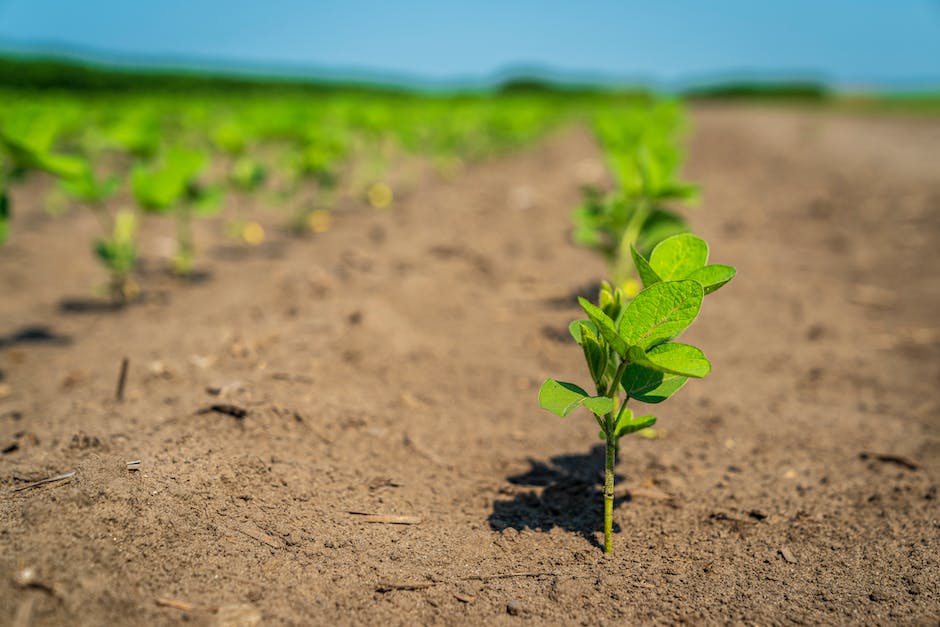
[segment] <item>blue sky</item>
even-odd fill
[[[583,73],[627,80],[643,80],[665,85],[734,73],[762,76],[817,77],[845,87],[940,87],[940,0],[721,0],[573,1],[536,0],[459,2],[414,0],[329,1],[321,0],[169,0],[146,2],[131,0],[0,0],[0,48],[35,51],[68,49],[87,50],[105,58],[165,62],[202,61],[394,74],[428,79],[481,78],[510,66],[540,66],[575,75]]]

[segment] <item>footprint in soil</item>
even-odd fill
[[[605,454],[604,445],[596,445],[587,453],[554,456],[547,462],[529,459],[530,469],[524,473],[507,477],[507,481],[514,485],[542,488],[519,493],[509,499],[495,501],[488,521],[491,528],[496,531],[512,528],[518,531],[527,528],[540,531],[548,531],[556,527],[580,534],[594,546],[601,547],[595,534],[603,528],[602,504],[603,500],[603,473]],[[629,499],[615,499],[614,508]],[[613,531],[620,532],[619,527],[615,522]],[[619,482],[623,477],[615,476]]]

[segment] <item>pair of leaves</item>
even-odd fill
[[[657,419],[652,415],[647,415],[634,417],[632,410],[625,409],[621,415],[615,428],[614,434],[616,439],[620,439],[626,435],[648,428],[654,425]],[[602,429],[599,433],[599,439],[606,440],[606,434]]]
[[[132,211],[122,210],[117,213],[111,238],[95,240],[95,253],[104,264],[114,272],[122,275],[128,273],[133,267],[137,257],[135,242],[137,223],[136,214]]]
[[[627,359],[631,347],[638,347],[644,352],[656,345],[666,342],[676,337],[690,325],[698,315],[704,294],[701,284],[693,280],[680,281],[662,281],[640,292],[628,305],[617,323],[599,308],[586,299],[580,298],[579,303],[600,334],[618,354],[623,359]]]
[[[579,302],[590,320],[573,322],[569,328],[576,341],[582,346],[593,380],[600,383],[611,367],[607,345],[628,363],[620,382],[629,396],[643,399],[661,396],[663,400],[680,387],[688,377],[704,377],[710,370],[710,365],[701,350],[693,346],[669,341],[680,334],[697,316],[704,294],[702,286],[694,280],[660,282],[644,290],[628,305],[617,323],[599,308],[583,298]],[[578,407],[584,406],[600,416],[612,409],[607,397],[592,397],[576,385],[548,379],[539,394],[542,407],[563,417]]]
[[[600,309],[584,299],[579,302],[590,320],[575,321],[569,327],[572,336],[582,346],[594,381],[599,383],[611,369],[607,346],[617,352],[621,359],[628,362],[620,382],[629,397],[649,403],[657,403],[666,399],[683,386],[689,377],[702,378],[710,372],[710,364],[700,349],[689,345],[670,341],[681,333],[697,316],[704,294],[702,286],[694,280],[660,282],[642,291],[625,309],[617,322]]]
[[[165,213],[186,198],[206,163],[206,158],[203,153],[175,147],[167,152],[161,164],[155,167],[138,166],[132,173],[132,188],[137,201],[145,210],[157,213]]]
[[[541,407],[561,417],[565,417],[579,407],[583,406],[599,416],[609,413],[613,408],[613,400],[605,396],[592,396],[575,384],[557,381],[553,379],[547,379],[540,388],[539,395],[539,402]]]
[[[709,251],[707,243],[702,239],[691,234],[685,233],[666,238],[654,247],[648,261],[634,247],[631,250],[636,268],[645,287],[668,281],[693,280],[701,284],[705,294],[712,293],[730,281],[736,274],[735,267],[719,264],[707,265]]]
[[[0,144],[18,168],[42,170],[64,179],[73,179],[85,176],[90,167],[86,160],[78,156],[53,153],[46,147],[42,148],[31,144],[25,140],[0,131]]]

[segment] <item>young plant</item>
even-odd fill
[[[617,290],[604,286],[598,307],[582,297],[579,301],[588,319],[573,321],[569,328],[574,339],[581,346],[595,390],[592,394],[575,384],[547,379],[539,391],[539,401],[542,408],[563,418],[582,405],[592,412],[600,429],[599,437],[606,442],[604,501],[604,552],[612,553],[612,517],[614,494],[614,469],[620,438],[653,425],[657,421],[653,415],[636,416],[626,407],[631,398],[646,403],[659,403],[673,395],[691,378],[703,378],[711,369],[710,363],[699,348],[674,341],[697,317],[705,294],[714,292],[733,278],[735,269],[725,265],[707,265],[708,247],[704,240],[688,233],[665,239],[655,247],[649,261],[633,249],[633,257],[645,288],[627,305]]]
[[[192,218],[210,216],[217,212],[221,201],[221,189],[200,185],[198,178],[206,163],[205,154],[176,147],[167,151],[162,163],[154,167],[137,166],[132,173],[132,186],[135,197],[144,211],[161,215],[174,214],[177,227],[177,250],[173,260],[173,271],[180,276],[189,276],[193,270],[195,249],[192,230]]]
[[[69,196],[78,200],[92,211],[101,226],[104,236],[96,239],[93,248],[95,255],[109,272],[108,293],[115,304],[122,305],[137,293],[138,287],[129,277],[136,261],[136,247],[135,243],[137,220],[136,215],[131,211],[120,211],[113,216],[105,209],[105,201],[113,195],[119,185],[116,177],[98,179],[89,163],[79,176],[60,179],[60,186]]]
[[[137,257],[137,252],[135,242],[137,223],[137,215],[131,210],[121,210],[115,216],[113,222],[113,228],[109,237],[100,238],[96,240],[94,250],[99,260],[103,263],[110,273],[109,292],[113,301],[119,304],[124,303],[128,298],[133,297],[138,287],[130,280],[130,274],[134,267]]]
[[[4,243],[9,236],[11,212],[8,185],[10,181],[23,178],[30,170],[40,170],[64,180],[83,176],[88,166],[84,160],[76,156],[56,153],[52,151],[56,130],[52,124],[6,126],[0,129],[0,244]]]
[[[661,103],[648,110],[640,109],[599,117],[596,123],[596,133],[605,153],[609,168],[616,182],[616,188],[605,194],[592,187],[584,189],[584,202],[573,214],[575,242],[594,249],[602,254],[610,266],[614,285],[632,296],[639,290],[630,257],[630,248],[635,247],[647,255],[662,239],[689,230],[684,220],[668,208],[670,203],[693,201],[697,195],[696,186],[678,181],[678,172],[683,156],[676,137],[681,126],[681,110],[672,103]]]

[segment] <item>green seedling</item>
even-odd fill
[[[266,172],[263,166],[256,160],[246,155],[241,155],[232,164],[228,177],[231,184],[236,188],[242,191],[250,192],[262,185],[266,178]]]
[[[228,174],[228,180],[236,188],[242,191],[252,191],[261,185],[266,178],[266,171],[260,163],[246,153],[252,138],[249,125],[237,119],[233,119],[224,122],[214,128],[211,134],[212,142],[216,148],[225,153],[233,159]]]
[[[89,167],[82,158],[71,155],[53,153],[51,147],[54,141],[55,129],[49,124],[27,126],[28,131],[21,127],[0,129],[0,244],[4,243],[9,236],[11,211],[8,188],[8,182],[25,176],[31,170],[40,170],[62,179],[72,179],[84,176]]]
[[[136,284],[130,279],[130,274],[134,267],[137,257],[135,241],[137,225],[137,216],[133,211],[123,210],[115,214],[113,229],[110,237],[96,239],[94,248],[96,255],[110,272],[109,291],[112,299],[118,303],[122,303],[134,295],[137,290]]]
[[[94,240],[93,249],[96,257],[105,267],[109,273],[108,292],[113,302],[117,304],[123,304],[137,293],[138,287],[129,277],[136,261],[136,247],[135,242],[137,221],[134,213],[130,211],[120,211],[113,216],[107,211],[105,203],[116,191],[119,183],[116,177],[100,179],[96,176],[90,164],[86,162],[86,166],[78,176],[60,179],[60,186],[69,196],[78,200],[92,211],[98,220],[105,235]]]
[[[618,290],[603,286],[598,307],[582,297],[579,301],[588,319],[573,321],[569,328],[572,336],[582,349],[595,390],[593,395],[576,384],[547,379],[538,393],[541,407],[563,418],[581,406],[591,411],[600,429],[599,437],[606,442],[604,500],[604,552],[612,553],[612,517],[614,494],[614,470],[621,437],[653,426],[657,419],[651,415],[636,416],[626,406],[631,399],[650,404],[660,403],[674,394],[691,378],[703,378],[712,367],[700,348],[674,341],[697,317],[705,294],[714,292],[733,278],[735,271],[731,266],[707,265],[708,248],[704,240],[688,234],[667,238],[655,247],[649,260],[635,252],[637,271],[646,286],[628,305]]]
[[[193,271],[195,250],[192,228],[192,218],[210,216],[218,212],[223,194],[220,189],[201,185],[198,178],[206,163],[206,156],[202,153],[176,147],[168,150],[161,164],[151,167],[139,166],[134,169],[132,176],[132,186],[135,197],[145,212],[161,215],[173,214],[177,228],[177,249],[173,261],[173,271],[180,276],[189,276]]]
[[[647,111],[640,110],[614,116],[602,116],[597,120],[596,129],[617,187],[605,195],[591,186],[584,190],[584,202],[573,213],[575,242],[601,252],[610,267],[614,284],[632,297],[638,288],[629,250],[635,248],[647,255],[656,244],[668,237],[688,230],[686,223],[668,207],[673,202],[693,202],[697,197],[697,187],[678,181],[678,172],[683,156],[675,137],[680,126],[679,110],[671,103],[663,103]]]
[[[330,133],[317,130],[308,130],[302,140],[302,145],[287,157],[292,187],[297,188],[303,180],[312,181],[316,186],[316,202],[300,202],[291,219],[290,228],[294,233],[301,233],[311,229],[311,216],[318,212],[329,211],[335,202],[341,167],[347,154],[346,138],[338,132]]]

